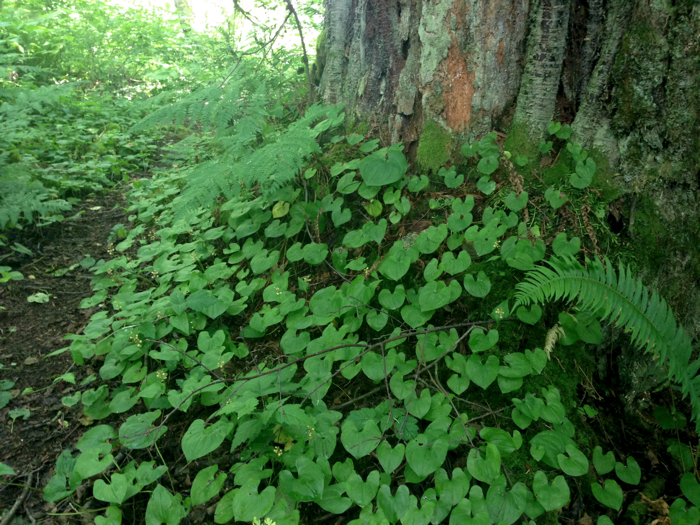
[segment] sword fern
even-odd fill
[[[641,281],[634,278],[628,268],[621,264],[617,273],[613,269],[612,263],[607,260],[605,266],[599,261],[587,261],[587,269],[572,257],[550,258],[549,267],[541,266],[528,272],[524,281],[516,285],[516,306],[556,300],[576,301],[580,308],[596,312],[600,318],[622,327],[630,334],[631,340],[637,347],[651,353],[661,362],[667,365],[669,377],[679,385],[684,396],[689,396],[696,426],[700,431],[700,376],[696,375],[700,367],[700,360],[691,361],[693,349],[690,338],[676,320],[670,307],[655,291],[651,292]]]

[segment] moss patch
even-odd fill
[[[530,169],[537,169],[541,156],[538,145],[531,140],[525,124],[523,123],[513,123],[510,128],[504,143],[504,149],[511,152],[515,156],[521,155],[527,157],[529,163],[525,166],[521,168],[517,168],[520,173],[528,180],[532,178]]]
[[[615,187],[608,160],[605,154],[596,148],[591,148],[589,151],[589,157],[595,161],[596,169],[591,186],[600,192],[600,196],[603,201],[608,203],[619,197],[621,193],[619,189]],[[567,149],[563,148],[556,163],[550,167],[542,170],[542,176],[543,180],[547,185],[552,186],[569,185],[570,174],[575,170],[575,164],[571,155]]]
[[[450,160],[452,142],[450,134],[443,129],[440,125],[433,121],[426,121],[423,127],[423,131],[420,138],[417,153],[417,162],[422,171],[431,171],[436,172]]]

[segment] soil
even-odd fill
[[[63,339],[68,334],[80,334],[93,312],[80,307],[81,300],[92,295],[90,273],[79,264],[88,255],[96,260],[108,259],[107,240],[112,227],[123,220],[125,213],[119,205],[124,198],[119,194],[112,193],[82,202],[73,212],[83,212],[74,220],[68,220],[43,229],[27,228],[23,231],[9,234],[9,244],[20,243],[33,252],[32,256],[3,248],[0,252],[0,264],[21,272],[25,278],[18,281],[11,281],[0,286],[0,340],[0,379],[15,382],[10,391],[13,398],[0,412],[0,462],[12,467],[19,476],[12,481],[25,485],[30,475],[32,488],[24,502],[25,508],[16,513],[30,518],[52,511],[52,505],[43,500],[41,489],[49,480],[57,457],[65,449],[70,447],[90,422],[82,419],[81,402],[70,408],[62,404],[61,397],[92,387],[80,383],[95,372],[88,367],[75,367],[69,351],[47,358],[51,353],[66,347],[70,342]],[[0,509],[11,509],[23,489],[12,485],[0,485]],[[45,303],[29,302],[26,298],[38,292],[47,293],[51,299]],[[12,420],[10,410],[27,409],[31,415]],[[75,374],[75,384],[54,379],[70,371]],[[59,277],[51,274],[55,271],[68,268],[76,264],[77,268]],[[52,523],[51,516],[46,516],[41,523]],[[35,392],[22,394],[30,387]]]

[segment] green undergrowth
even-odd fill
[[[127,132],[139,116],[129,116],[130,102],[103,90],[87,89],[80,83],[51,86],[0,88],[0,219],[0,229],[21,228],[27,224],[47,225],[64,219],[64,215],[83,197],[122,182],[127,172],[147,170],[153,159],[159,134],[132,135]]]
[[[110,259],[94,264],[93,295],[80,306],[97,309],[81,334],[67,335],[74,364],[100,370],[96,382],[61,401],[95,421],[72,449],[64,450],[43,493],[49,502],[73,501],[75,492],[93,479],[92,496],[109,508],[94,520],[100,525],[121,523],[125,507],[144,509],[146,524],[178,523],[196,507],[214,508],[214,523],[312,524],[328,513],[346,516],[349,524],[552,524],[571,502],[579,502],[599,525],[611,524],[641,481],[645,461],[606,452],[584,423],[597,411],[579,401],[577,365],[590,371],[587,349],[602,342],[604,322],[623,327],[640,351],[650,351],[691,402],[696,422],[700,407],[689,341],[663,300],[610,261],[581,256],[582,238],[543,226],[567,201],[586,198],[597,167],[579,146],[563,138],[575,170],[535,202],[520,185],[508,151],[497,145],[494,133],[461,148],[478,180],[444,167],[429,175],[410,173],[401,143],[379,149],[377,139],[342,133],[345,117],[342,106],[313,106],[291,122],[286,104],[249,85],[245,77],[194,94],[144,121],[139,127],[205,122],[205,130],[179,145],[183,163],[134,182],[128,197],[129,224],[114,225]],[[699,512],[680,497],[671,506],[671,520]],[[693,505],[700,486],[692,474],[681,487]],[[187,469],[192,486],[177,482],[177,473]],[[663,428],[672,429],[682,416],[669,414]],[[512,159],[524,167],[528,158]]]

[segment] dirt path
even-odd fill
[[[0,284],[0,303],[5,309],[0,311],[0,379],[14,383],[9,390],[13,398],[0,412],[0,461],[12,467],[21,477],[12,481],[23,484],[32,472],[32,487],[40,489],[49,481],[51,468],[62,450],[69,447],[84,426],[80,420],[81,402],[70,408],[62,404],[61,398],[95,386],[81,382],[96,372],[89,367],[75,367],[69,352],[46,359],[47,355],[71,343],[63,338],[70,333],[80,333],[93,313],[91,309],[80,309],[81,300],[92,295],[89,272],[78,264],[88,255],[96,260],[108,259],[107,242],[109,233],[115,224],[127,221],[123,209],[114,207],[123,200],[120,194],[113,193],[87,200],[73,212],[84,211],[78,218],[36,231],[32,229],[10,234],[10,243],[19,242],[34,252],[32,257],[15,252],[0,263],[22,273],[26,279]],[[31,489],[17,515],[43,515],[48,509],[40,491]],[[0,511],[11,508],[24,489],[18,486],[0,485]],[[38,292],[47,293],[51,299],[45,303],[30,303],[26,298]],[[75,383],[53,380],[67,372],[75,373]],[[24,409],[30,411],[26,420],[21,416],[13,421],[11,410]],[[57,270],[68,268],[76,264],[76,268],[59,277],[51,274]],[[32,388],[34,392],[21,395],[27,388]]]

